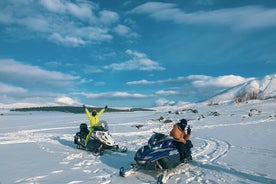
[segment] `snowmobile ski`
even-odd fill
[[[119,171],[119,175],[122,177],[128,177],[132,175],[140,175],[140,177],[144,177],[144,179],[146,175],[150,175],[147,178],[151,177],[156,179],[157,184],[163,184],[167,183],[168,180],[175,175],[180,174],[184,171],[185,172],[190,169],[188,164],[179,164],[177,167],[169,169],[155,171],[149,170],[145,170],[135,164],[132,164],[130,169],[126,171],[124,167],[121,167]],[[142,172],[144,174],[141,174]],[[139,172],[140,174],[138,174]]]
[[[184,169],[185,173],[188,169],[189,171],[189,165],[187,164],[180,164],[176,167],[171,169],[168,169],[164,170],[164,172],[160,174],[158,178],[157,179],[157,184],[162,184],[167,183],[167,182],[170,178],[174,176],[182,173]]]

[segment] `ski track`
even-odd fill
[[[204,146],[197,149],[193,151],[193,155],[195,159],[196,160],[205,163],[203,162],[208,162],[215,163],[216,160],[225,155],[226,155],[231,146],[228,142],[221,140],[213,138],[208,138],[204,137],[204,138],[199,137],[195,137],[195,139],[198,139],[204,142]]]
[[[199,137],[194,138],[200,140],[203,142],[202,146],[198,147],[193,151],[193,155],[194,161],[189,164],[189,170],[181,173],[183,177],[176,177],[174,181],[176,183],[184,182],[187,183],[227,183],[240,182],[247,181],[244,183],[276,183],[276,180],[274,179],[267,178],[260,174],[241,171],[235,169],[229,166],[225,163],[219,161],[219,159],[227,155],[227,153],[231,148],[231,144],[226,141],[213,138]],[[275,156],[275,152],[271,150],[259,150],[259,149],[243,147],[242,149],[245,149],[249,151],[253,151],[259,153],[259,152],[270,155]],[[216,177],[216,182],[212,179],[208,179],[209,172],[212,172],[212,175]],[[233,182],[233,178],[229,175],[231,175],[237,178],[237,180]],[[227,178],[231,179],[232,181],[227,180]],[[223,172],[223,177],[221,176]]]
[[[177,177],[175,179],[175,183],[181,183],[185,181],[185,183],[216,183],[220,180],[220,182],[226,182],[219,179],[219,176],[216,182],[209,179],[206,179],[206,172],[203,168],[202,170],[202,165],[217,165],[217,160],[222,157],[226,155],[230,148],[231,147],[229,143],[225,141],[213,138],[197,137],[193,139],[197,139],[203,142],[202,146],[199,147],[194,150],[192,156],[195,161],[189,164],[187,169],[183,171],[183,170],[174,174],[178,174],[180,173],[182,177],[181,178]]]

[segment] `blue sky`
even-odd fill
[[[95,0],[97,1],[78,0],[1,0],[0,7],[0,107],[51,105],[75,105],[86,104],[98,106],[108,106],[150,107],[187,102],[196,102],[209,98],[223,90],[245,82],[253,78],[260,78],[276,72],[276,2],[272,0],[209,0],[125,1]]]

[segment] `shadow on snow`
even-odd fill
[[[133,151],[128,150],[128,151],[124,153],[108,151],[105,152],[104,155],[100,156],[100,159],[102,162],[110,167],[118,169],[121,167],[129,167],[131,163],[133,163],[135,162],[134,159],[135,152]]]
[[[261,183],[276,183],[276,179],[266,178],[266,177],[254,175],[250,174],[235,170],[236,169],[230,168],[225,168],[218,165],[209,164],[205,164],[198,162],[192,162],[191,165],[197,166],[197,167],[209,170],[214,170],[214,171],[227,173],[233,175],[237,177],[244,178],[253,181]]]
[[[69,141],[65,139],[60,138],[59,136],[56,136],[52,138],[52,139],[57,141],[61,144],[69,147],[72,148],[76,149],[76,145],[74,143],[73,138],[72,141]]]

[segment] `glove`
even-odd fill
[[[191,135],[189,134],[191,134],[191,129],[189,125],[187,128],[187,134]]]
[[[105,108],[106,109],[109,107],[106,105]]]
[[[84,110],[86,107],[84,103],[83,106]]]

